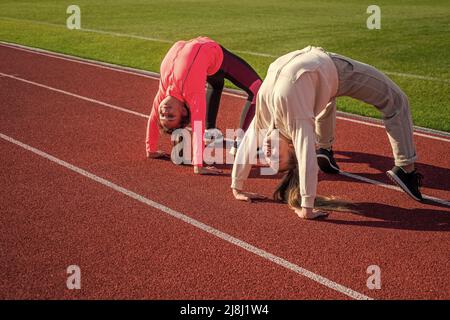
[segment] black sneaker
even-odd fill
[[[320,147],[317,151],[317,159],[319,168],[325,173],[336,174],[340,172],[340,169],[335,160],[333,155],[333,151],[331,149],[329,150],[321,148]]]
[[[423,177],[421,174],[414,171],[410,173],[406,173],[403,169],[395,165],[392,169],[386,172],[388,177],[396,184],[402,189],[410,196],[414,199],[418,201],[422,201],[423,199],[419,189],[420,188]]]

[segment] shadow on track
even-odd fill
[[[389,184],[392,184],[386,176],[385,172],[391,169],[394,163],[393,158],[372,154],[350,151],[335,151],[336,155],[345,157],[336,157],[337,163],[363,163],[368,164],[370,168],[376,169],[380,173],[363,173],[351,172],[374,180],[385,182]],[[444,168],[418,162],[416,164],[417,171],[424,175],[423,184],[424,187],[446,191],[450,191],[450,168]]]
[[[355,203],[355,207],[360,213],[351,213],[359,216],[377,219],[377,221],[355,221],[333,220],[333,215],[331,215],[323,222],[345,225],[351,225],[375,228],[381,228],[405,230],[424,231],[437,231],[450,232],[450,214],[447,212],[439,210],[418,208],[409,209],[377,203]]]

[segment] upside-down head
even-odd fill
[[[181,101],[174,97],[169,96],[160,103],[158,110],[158,116],[160,129],[165,133],[170,134],[175,130],[179,128],[183,128],[189,125],[190,121],[190,110],[183,101]]]
[[[294,147],[286,138],[280,135],[278,143],[279,147],[278,150],[278,171],[285,173],[281,181],[274,192],[273,195],[274,200],[280,201],[288,204],[289,208],[301,208],[302,199],[300,191],[300,181],[297,157],[296,156]],[[352,203],[330,197],[316,196],[314,207],[317,209],[332,211],[358,212]],[[274,165],[275,161],[269,162],[268,156],[273,155],[274,150],[265,144],[263,148],[265,153],[266,159],[272,167]],[[271,138],[276,139],[276,137]]]

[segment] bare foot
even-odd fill
[[[236,189],[233,189],[233,194],[235,198],[236,199],[242,201],[252,202],[252,200],[262,200],[267,198],[266,196],[255,193],[248,192],[244,192]]]
[[[217,175],[222,173],[223,171],[213,166],[203,167],[199,167],[195,166],[194,168],[194,172],[197,174],[206,175]]]
[[[326,217],[330,214],[326,212],[310,208],[300,208],[302,209],[295,208],[294,210],[299,217],[305,219],[315,219],[323,217]]]

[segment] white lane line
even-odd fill
[[[351,289],[284,259],[219,230],[161,204],[156,202],[107,180],[51,155],[8,136],[0,133],[0,138],[35,154],[92,180],[148,206],[156,209],[212,235],[262,258],[305,277],[324,286],[357,300],[372,300],[374,299]]]
[[[135,39],[149,41],[164,43],[172,44],[176,41],[161,39],[155,38],[142,36],[131,34],[127,34],[115,32],[86,28],[80,28],[82,29],[76,31],[81,31],[95,33],[108,35],[116,37],[122,37]]]
[[[0,41],[0,46],[5,47],[38,55],[49,57],[54,59],[58,59],[71,62],[95,67],[99,68],[132,75],[157,80],[159,81],[159,74],[144,70],[137,69],[113,64],[84,58],[77,57],[55,52],[37,48],[29,47],[17,44],[7,43],[9,42]]]
[[[94,103],[106,107],[123,112],[135,115],[142,118],[148,119],[148,115],[134,111],[121,107],[104,102],[94,99],[83,96],[59,89],[32,81],[21,78],[13,75],[5,74],[0,72],[0,77],[9,78],[26,83],[47,89],[56,92],[73,97],[86,101]],[[217,139],[213,142],[218,145],[224,142],[231,144],[236,140],[228,139],[221,139]]]
[[[69,32],[86,32],[95,33],[113,36],[118,37],[122,37],[162,43],[167,43],[171,44],[176,42],[172,40],[129,34],[115,32],[103,30],[87,28],[82,28],[79,30],[72,30]],[[450,83],[450,79],[445,79],[434,77],[399,72],[383,71],[385,73],[389,75],[393,75],[397,76],[422,80]],[[33,20],[21,19],[6,17],[0,17],[0,19],[13,21],[24,22],[49,26],[67,29],[65,25]],[[244,54],[262,57],[275,58],[279,57],[282,53],[278,55],[271,54],[251,51],[235,50],[231,49],[231,51],[241,54]]]
[[[123,112],[131,114],[148,119],[148,115],[147,115],[114,105],[104,102],[90,98],[89,98],[76,94],[52,87],[35,82],[11,75],[2,73],[0,71],[0,76],[10,78],[19,81],[23,82],[50,90],[56,92],[73,97],[86,101],[90,102]]]
[[[413,74],[396,72],[388,71],[381,71],[388,75],[397,76],[408,78],[418,79],[419,80],[424,80],[440,82],[450,83],[450,81],[449,79],[445,79],[427,76]]]
[[[279,56],[271,54],[265,53],[255,52],[251,51],[233,50],[232,51],[239,54],[244,54],[256,56],[263,57],[274,58],[278,58]]]
[[[0,72],[0,77],[5,77],[47,89],[56,92],[73,97],[100,105],[106,107],[119,111],[134,115],[143,118],[148,119],[148,115],[117,106],[94,99],[85,97],[80,95],[76,94],[52,87],[38,83],[15,76],[3,73]],[[355,179],[367,182],[386,188],[403,192],[401,189],[395,186],[389,185],[370,179],[354,174],[342,172],[342,174]],[[433,197],[432,196],[422,195],[426,198],[432,201],[446,205],[450,207],[450,202],[442,199]],[[234,141],[225,139],[226,142],[231,143]]]
[[[370,126],[381,128],[385,129],[384,125],[379,124],[367,121],[365,121],[344,117],[340,116],[336,116],[336,118],[342,120],[346,121],[365,125]],[[450,139],[443,137],[435,136],[422,133],[414,131],[413,133],[414,135],[432,139],[441,141],[446,142],[450,142]]]
[[[59,53],[56,53],[42,49],[34,48],[16,44],[11,44],[0,40],[0,46],[2,46],[35,54],[76,63],[83,64],[122,73],[134,75],[159,81],[159,75],[160,74],[144,70],[136,69],[88,59],[76,57]],[[449,135],[449,133],[431,129],[414,126],[414,128],[420,131],[414,131],[415,135],[427,138],[446,142],[450,142],[449,138],[444,137]],[[363,119],[366,117],[350,114],[340,111],[337,113],[342,115],[337,117],[338,119],[381,128],[385,126],[375,123],[376,119]],[[238,90],[225,88],[223,94],[230,96],[245,99],[245,95]],[[437,135],[432,135],[420,132],[421,131],[430,131],[431,134],[435,134]]]
[[[365,116],[342,111],[337,111],[336,114],[341,117],[343,118],[347,118],[355,120],[358,120],[362,122],[362,124],[371,123],[379,124],[380,125],[384,128],[384,124],[382,119],[369,117]],[[439,131],[439,130],[423,127],[414,125],[414,130],[417,132],[425,134],[427,138],[430,135],[435,135],[446,138],[450,138],[450,132]]]
[[[25,19],[12,18],[8,17],[0,17],[0,19],[21,22],[26,22],[35,24],[40,25],[55,27],[61,28],[70,31],[86,32],[95,33],[119,37],[131,38],[140,40],[172,44],[172,43],[176,42],[171,40],[151,37],[142,36],[138,35],[122,33],[103,30],[86,28],[82,28],[78,30],[69,30],[66,25],[47,22],[35,20]]]
[[[382,187],[388,189],[399,191],[404,193],[402,189],[400,187],[383,183],[366,177],[351,173],[342,171],[338,174],[357,180]],[[446,206],[450,207],[450,201],[446,201],[446,200],[426,195],[423,195],[423,198],[427,200],[442,204]]]

